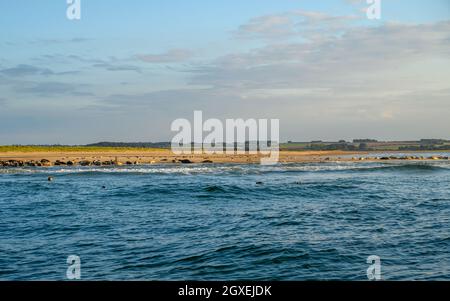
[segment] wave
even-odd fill
[[[282,165],[265,171],[270,172],[312,172],[352,172],[381,171],[429,171],[450,170],[450,163],[447,162],[443,163],[405,163],[401,164],[395,163],[377,163],[369,162],[371,163],[351,162],[342,162],[338,163],[302,163],[301,165],[295,164]]]
[[[389,163],[367,162],[331,162],[329,163],[295,163],[281,164],[274,166],[263,166],[255,164],[230,164],[202,166],[180,166],[146,165],[131,167],[50,167],[51,168],[34,167],[0,168],[0,174],[74,174],[78,175],[113,174],[176,174],[185,175],[208,174],[231,174],[242,175],[280,173],[317,172],[360,172],[383,171],[409,171],[414,172],[450,170],[450,162],[429,163]]]
[[[147,166],[135,167],[72,167],[56,168],[52,167],[48,168],[36,167],[1,168],[0,169],[0,174],[55,174],[184,174],[188,175],[191,174],[212,173],[233,171],[234,167],[228,166],[200,167],[201,166],[193,167],[188,167],[178,166],[172,167],[148,165]]]
[[[400,164],[390,165],[392,164],[382,166],[370,167],[365,167],[354,169],[352,170],[361,171],[411,171],[415,172],[430,171],[441,171],[450,170],[450,165],[448,164],[444,165],[417,163],[412,163],[410,164]]]

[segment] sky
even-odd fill
[[[170,141],[176,133],[170,131],[170,124],[177,118],[193,119],[194,110],[202,110],[205,119],[276,118],[280,120],[280,136],[282,141],[337,140],[359,138],[373,138],[383,140],[410,140],[424,138],[450,138],[450,0],[381,0],[381,20],[369,20],[366,15],[367,4],[365,0],[188,0],[81,0],[81,20],[68,20],[66,0],[0,0],[0,145],[19,144],[83,144],[101,141]]]

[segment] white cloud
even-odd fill
[[[149,63],[169,63],[180,62],[185,61],[189,59],[194,55],[191,51],[184,49],[172,49],[164,53],[156,54],[141,54],[136,56],[138,60]]]
[[[254,39],[277,40],[296,37],[306,39],[323,39],[329,35],[335,35],[352,24],[352,22],[361,18],[361,16],[352,15],[344,16],[336,16],[318,12],[296,10],[284,13],[263,16],[252,19],[247,23],[240,26],[234,33],[236,38],[245,39]]]
[[[247,89],[269,88],[274,89],[319,89],[327,88],[349,93],[360,91],[362,87],[370,88],[371,91],[388,89],[394,91],[412,87],[419,90],[422,84],[422,75],[417,78],[411,77],[411,66],[422,63],[423,67],[422,73],[431,75],[437,72],[448,74],[445,67],[449,65],[450,43],[450,21],[434,24],[418,25],[388,24],[378,27],[366,27],[350,28],[340,36],[315,41],[277,44],[273,43],[246,53],[235,53],[217,59],[213,63],[193,68],[192,84]],[[436,78],[435,83],[440,82],[440,88],[448,86],[446,78]],[[442,65],[438,66],[427,63],[437,59]]]

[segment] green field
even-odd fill
[[[281,150],[292,151],[321,150],[330,150],[353,151],[437,151],[450,150],[450,141],[444,141],[437,143],[426,143],[419,141],[388,141],[386,142],[371,142],[363,143],[365,147],[361,147],[361,143],[341,142],[298,142],[284,143],[280,144]]]

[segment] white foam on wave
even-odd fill
[[[103,173],[108,174],[119,173],[124,174],[128,173],[139,174],[182,174],[186,175],[197,174],[208,174],[212,173],[217,174],[231,172],[241,174],[258,174],[270,172],[311,172],[334,171],[357,170],[367,170],[388,167],[400,167],[410,165],[426,165],[450,169],[450,161],[439,162],[401,162],[336,162],[314,163],[295,163],[281,164],[274,166],[263,166],[256,164],[211,165],[207,166],[201,165],[166,166],[160,165],[150,165],[114,167],[109,166],[101,167],[30,167],[8,168],[0,168],[0,174],[22,174],[26,173],[33,174],[66,174],[89,173]]]
[[[131,167],[67,167],[31,168],[27,167],[23,168],[14,168],[0,169],[0,173],[14,174],[23,173],[67,174],[88,173],[103,173],[107,174],[116,173],[159,174],[184,174],[207,173],[228,172],[237,168],[233,166],[172,166],[155,166],[147,165],[149,166]]]

